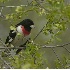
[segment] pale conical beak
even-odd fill
[[[33,25],[30,26],[31,28],[35,28],[35,26]]]

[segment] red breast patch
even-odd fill
[[[25,37],[26,36],[30,34],[30,32],[29,32],[26,30],[25,30],[24,26],[22,26],[22,30]]]

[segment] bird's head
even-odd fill
[[[34,24],[34,22],[30,19],[26,19],[22,21],[22,27],[23,25],[26,30],[31,29],[35,27]]]
[[[23,32],[25,34],[30,34],[31,30],[31,29],[35,27],[33,21],[30,19],[26,19],[24,20],[18,24],[17,25],[17,31],[19,32]]]

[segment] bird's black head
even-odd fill
[[[34,25],[33,21],[30,19],[26,19],[22,21],[22,25],[26,28],[30,27],[33,28],[30,26]]]
[[[20,23],[16,25],[16,27],[20,25],[24,26],[25,29],[29,31],[33,28],[34,28],[34,22],[30,19],[24,19],[24,20],[20,22]]]

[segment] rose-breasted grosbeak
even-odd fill
[[[34,28],[34,24],[33,21],[31,19],[26,19],[22,21],[16,25],[15,25],[15,29],[12,30],[11,29],[9,35],[7,38],[5,43],[8,47],[11,44],[14,46],[16,45],[16,46],[22,47],[23,46],[24,48],[25,44],[29,37],[29,35],[30,35],[31,31],[32,28]],[[19,49],[16,52],[17,55],[22,49]],[[25,41],[23,42],[23,41]],[[24,42],[25,42],[25,43]],[[24,46],[23,45],[24,45]]]

